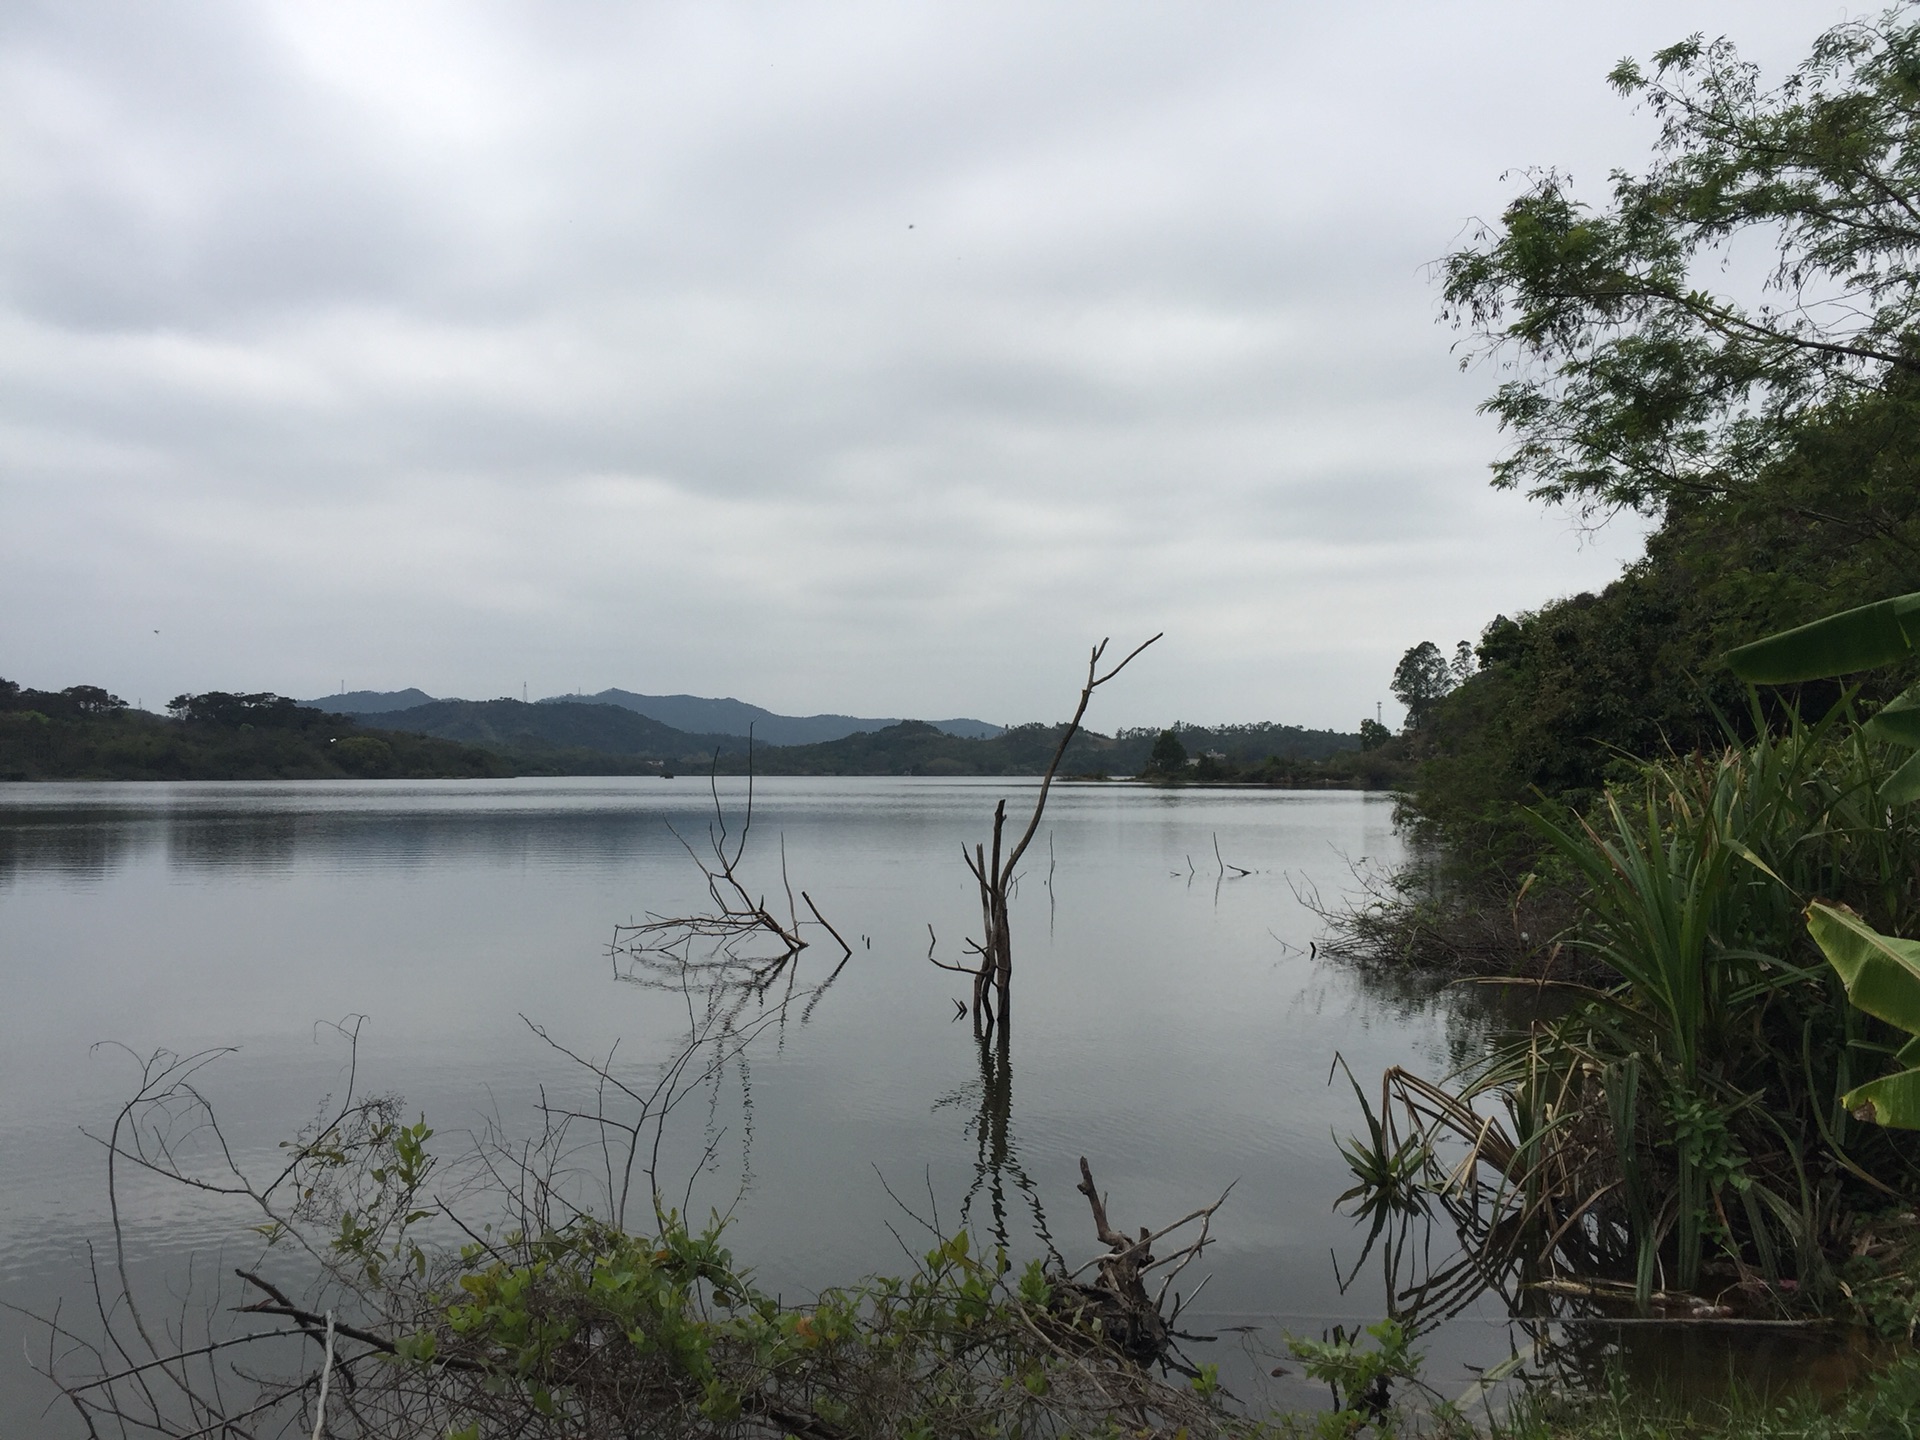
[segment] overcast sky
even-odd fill
[[[737,696],[781,711],[1064,719],[1090,640],[1168,637],[1095,702],[1094,726],[1263,719],[1351,728],[1372,710],[1407,645],[1474,637],[1490,617],[1608,581],[1639,546],[1631,521],[1585,538],[1560,514],[1486,486],[1500,436],[1475,410],[1491,377],[1456,370],[1427,267],[1517,188],[1513,167],[1558,164],[1597,196],[1608,167],[1642,161],[1651,125],[1603,85],[1612,62],[1705,29],[1778,71],[1845,12],[1825,3],[849,3],[119,3],[6,0],[0,28],[0,674],[42,688],[96,682],[155,708],[179,690],[402,688],[473,697],[605,688]]]

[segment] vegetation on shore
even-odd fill
[[[327,714],[270,694],[234,695],[219,692],[177,697],[164,717],[137,710],[102,688],[82,685],[55,692],[37,691],[0,679],[0,779],[220,780],[233,779],[455,778],[501,776],[512,772],[500,756],[474,746],[426,736],[361,727],[352,717]]]
[[[1598,519],[1627,508],[1656,518],[1644,558],[1606,589],[1489,622],[1477,644],[1478,669],[1422,716],[1411,816],[1457,865],[1512,889],[1541,845],[1517,814],[1542,793],[1581,809],[1637,761],[1721,747],[1728,722],[1742,739],[1751,731],[1744,689],[1720,659],[1733,646],[1835,609],[1834,596],[1869,598],[1920,590],[1920,176],[1920,117],[1911,98],[1920,55],[1920,21],[1908,5],[1826,31],[1805,63],[1771,89],[1728,42],[1692,38],[1612,72],[1610,83],[1661,127],[1646,167],[1616,172],[1602,204],[1584,203],[1560,171],[1535,171],[1499,219],[1440,265],[1446,313],[1500,381],[1484,405],[1512,439],[1493,481]],[[1765,293],[1713,294],[1700,285],[1733,250],[1771,254]],[[1779,698],[1814,721],[1838,698],[1839,686],[1820,682]],[[1887,700],[1911,675],[1863,676],[1862,701]]]
[[[1724,1392],[1708,1397],[1633,1385],[1619,1376],[1592,1389],[1543,1392],[1526,1398],[1492,1433],[1504,1440],[1774,1440],[1910,1440],[1920,1432],[1920,1357],[1907,1353],[1833,1394],[1802,1387],[1779,1392],[1737,1382]]]
[[[1648,1315],[1786,1320],[1853,1315],[1910,1346],[1917,1321],[1913,1227],[1920,1158],[1905,1127],[1920,1127],[1920,944],[1920,834],[1909,714],[1919,708],[1912,595],[1752,646],[1843,605],[1920,590],[1920,226],[1915,227],[1920,23],[1911,7],[1830,30],[1787,83],[1767,91],[1727,43],[1684,42],[1611,78],[1662,122],[1653,164],[1615,177],[1604,209],[1576,203],[1565,176],[1538,173],[1495,225],[1442,266],[1449,311],[1506,377],[1486,404],[1515,440],[1494,481],[1594,512],[1633,506],[1658,519],[1644,559],[1607,590],[1490,623],[1476,646],[1414,646],[1395,675],[1417,771],[1401,810],[1423,853],[1344,920],[1341,947],[1374,961],[1525,978],[1566,1002],[1458,1074],[1433,1080],[1390,1069],[1348,1149],[1356,1202],[1387,1238],[1422,1216],[1443,1215],[1466,1242],[1467,1283],[1501,1277],[1521,1304],[1544,1295]],[[1748,234],[1777,247],[1772,297],[1754,306],[1697,289],[1701,263]],[[1668,1421],[1589,1397],[1560,1423],[1645,1433]],[[1454,1283],[1415,1273],[1402,1294],[1413,1305]],[[1822,1433],[1810,1410],[1784,1433]]]
[[[163,717],[136,710],[98,686],[43,693],[0,680],[0,779],[248,779],[490,777],[513,775],[654,775],[684,770],[771,775],[1038,775],[1045,772],[1063,727],[1030,723],[987,738],[964,738],[917,720],[821,743],[778,747],[751,744],[744,736],[686,734],[619,705],[448,700],[379,715],[377,728],[272,694],[180,696]],[[1181,781],[1296,787],[1386,788],[1405,775],[1397,744],[1362,753],[1357,736],[1265,723],[1174,729],[1194,749],[1196,765],[1175,778]],[[1144,771],[1157,731],[1137,730],[1106,736],[1082,730],[1069,749],[1062,773],[1080,777],[1130,776]]]
[[[916,775],[1041,775],[1047,770],[1066,726],[1035,723],[1010,727],[997,736],[974,740],[947,734],[924,722],[912,721],[813,745],[754,749],[752,766],[759,774]],[[1239,780],[1263,784],[1354,782],[1364,777],[1349,761],[1359,754],[1357,736],[1271,723],[1209,727],[1179,725],[1172,729],[1200,762],[1182,778],[1212,782]],[[1148,774],[1153,745],[1162,731],[1122,730],[1112,737],[1080,728],[1069,744],[1059,772],[1080,779]],[[744,773],[748,762],[744,753],[722,754],[721,773]]]
[[[1178,726],[1159,732],[1134,773],[1145,782],[1162,787],[1237,785],[1297,789],[1325,788],[1387,790],[1402,787],[1413,774],[1404,740],[1389,736],[1374,721],[1363,722],[1358,745],[1345,744],[1337,748],[1266,749],[1260,743],[1263,731],[1280,727],[1223,727],[1217,730]],[[1136,743],[1148,732],[1133,732],[1126,737]]]

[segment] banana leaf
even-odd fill
[[[1920,754],[1910,758],[1883,782],[1877,794],[1881,802],[1887,805],[1903,805],[1920,798]]]
[[[1778,684],[1835,676],[1891,663],[1911,656],[1920,637],[1920,591],[1845,611],[1737,648],[1726,656],[1733,673],[1750,682]]]
[[[1920,747],[1920,685],[1910,688],[1883,707],[1862,729],[1864,734],[1869,738],[1911,748]]]
[[[1920,1051],[1920,942],[1881,935],[1851,910],[1814,901],[1807,910],[1809,932],[1841,979],[1853,1006],[1917,1038],[1901,1049],[1896,1061],[1910,1068],[1853,1089],[1841,1098],[1844,1105],[1861,1118],[1894,1128],[1920,1129]]]
[[[1920,1129],[1920,1069],[1910,1069],[1858,1087],[1843,1098],[1843,1103],[1856,1118],[1891,1128]]]

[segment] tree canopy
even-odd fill
[[[1425,711],[1411,812],[1454,856],[1502,870],[1526,865],[1538,839],[1519,824],[1517,806],[1546,795],[1584,806],[1629,759],[1717,746],[1752,718],[1744,687],[1721,660],[1729,648],[1831,611],[1835,596],[1868,598],[1920,590],[1920,149],[1920,5],[1825,31],[1804,63],[1770,88],[1728,41],[1694,37],[1611,72],[1610,84],[1660,122],[1647,163],[1614,172],[1605,204],[1586,206],[1561,171],[1531,171],[1498,222],[1440,265],[1444,313],[1468,335],[1462,349],[1499,367],[1484,409],[1498,417],[1513,445],[1494,465],[1494,484],[1593,513],[1633,507],[1657,518],[1643,557],[1607,588],[1492,621],[1477,648],[1482,667]],[[1817,681],[1792,698],[1811,719],[1839,699],[1839,685]],[[1868,675],[1859,701],[1886,700],[1906,679]],[[1423,657],[1437,683],[1439,654]]]
[[[1390,684],[1390,690],[1407,710],[1405,727],[1409,732],[1425,728],[1435,707],[1459,682],[1454,669],[1433,641],[1422,641],[1405,652],[1397,665]]]
[[[1598,209],[1576,198],[1570,176],[1540,170],[1475,244],[1442,260],[1443,314],[1469,333],[1463,363],[1490,357],[1507,375],[1484,405],[1515,441],[1494,467],[1494,484],[1595,512],[1630,508],[1657,515],[1678,499],[1735,496],[1789,451],[1798,433],[1829,407],[1873,391],[1912,390],[1920,369],[1920,19],[1904,7],[1825,31],[1804,63],[1771,89],[1729,41],[1692,37],[1655,54],[1650,69],[1624,59],[1608,78],[1616,91],[1645,105],[1660,122],[1652,160],[1642,172],[1614,171],[1609,202]],[[1770,268],[1745,298],[1711,292],[1704,277],[1717,267],[1737,275],[1755,246],[1771,252]]]

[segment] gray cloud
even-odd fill
[[[1637,543],[1630,523],[1593,542],[1483,481],[1499,439],[1473,411],[1489,380],[1455,372],[1424,267],[1510,191],[1509,166],[1554,162],[1594,179],[1643,155],[1648,129],[1601,84],[1609,64],[1697,29],[1732,32],[1763,62],[1789,63],[1830,16],[1790,4],[1546,7],[1515,3],[1451,6],[853,5],[15,4],[0,14],[0,517],[0,672],[41,685],[97,681],[152,702],[180,688],[402,686],[473,695],[607,686],[738,694],[777,708],[1025,717],[1060,713],[1087,641],[1166,628],[1170,638],[1096,722],[1251,717],[1346,725],[1370,710],[1406,644],[1470,636],[1493,614],[1606,580]]]

